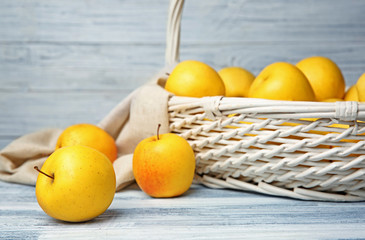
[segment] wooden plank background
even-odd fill
[[[8,193],[0,199],[0,239],[147,239],[271,239],[275,240],[294,239],[364,239],[364,218],[365,206],[364,202],[342,203],[307,201],[302,201],[239,191],[212,189],[193,184],[186,194],[177,198],[169,199],[160,199],[152,198],[143,193],[135,184],[116,194],[112,204],[105,213],[90,221],[82,223],[69,223],[56,220],[46,215],[38,205],[34,192],[34,187],[20,185],[16,188],[8,183],[0,182],[0,192]]]
[[[130,1],[110,0],[106,1],[94,0],[1,0],[0,5],[0,148],[4,147],[16,137],[48,127],[65,127],[71,124],[82,122],[97,123],[119,102],[133,90],[147,81],[164,66],[165,40],[168,0],[146,0]],[[203,61],[218,69],[229,65],[243,66],[257,75],[263,67],[273,62],[284,61],[295,63],[301,59],[313,55],[322,55],[333,59],[342,70],[348,85],[355,83],[357,79],[365,70],[365,1],[349,0],[311,0],[299,1],[281,0],[277,1],[263,0],[204,0],[198,1],[186,0],[183,13],[181,43],[181,59],[195,59]]]

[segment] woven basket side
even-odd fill
[[[306,195],[315,195],[314,199],[318,200],[318,196],[311,191],[330,194],[325,199],[346,199],[358,200],[362,198],[365,185],[365,139],[365,123],[358,120],[345,121],[334,118],[336,114],[336,104],[325,104],[327,110],[323,111],[323,104],[297,102],[289,102],[289,106],[281,105],[279,109],[260,113],[256,107],[260,105],[266,108],[262,103],[267,101],[250,99],[248,105],[244,105],[244,101],[235,99],[231,105],[223,97],[213,97],[197,99],[173,97],[169,103],[170,127],[171,131],[179,134],[189,141],[196,154],[197,168],[197,174],[203,177],[207,176],[224,181],[224,186],[233,179],[241,182],[253,184],[257,187],[264,183],[286,191],[296,191],[307,190]],[[301,118],[304,113],[312,118]],[[257,109],[251,113],[245,109]],[[327,116],[319,119],[312,119],[319,116]],[[364,114],[361,110],[357,116]],[[358,109],[364,109],[362,104]],[[287,118],[280,118],[285,114]]]
[[[221,187],[230,188],[309,200],[344,201],[354,201],[365,200],[365,104],[356,102],[342,102],[330,103],[286,101],[277,101],[261,99],[216,97],[198,98],[177,97],[170,98],[169,106],[170,131],[178,134],[187,139],[195,151],[197,164],[197,179],[202,183],[211,187]],[[170,0],[167,29],[166,64],[169,68],[177,63],[179,59],[181,17],[184,0]]]

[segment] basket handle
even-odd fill
[[[166,66],[171,66],[175,64],[179,61],[180,34],[181,22],[181,17],[183,8],[184,0],[170,0],[168,12],[167,29],[166,43],[165,58],[165,62]]]

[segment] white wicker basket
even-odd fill
[[[169,101],[169,109],[170,130],[186,138],[195,151],[197,164],[196,172],[198,181],[210,187],[221,188],[229,188],[308,200],[341,201],[361,201],[365,199],[365,104],[356,102],[338,102],[334,103],[320,102],[280,101],[248,98],[211,97],[199,98],[193,98],[173,96]],[[168,65],[176,63],[179,57],[180,23],[183,4],[183,0],[172,0],[170,4],[167,34],[166,61]]]

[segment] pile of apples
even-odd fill
[[[278,100],[309,101],[365,101],[365,73],[358,79],[357,83],[345,92],[345,81],[339,68],[331,59],[316,56],[303,59],[295,65],[284,62],[278,62],[265,67],[257,77],[247,70],[240,67],[227,67],[217,72],[207,64],[193,60],[183,61],[176,66],[167,79],[165,89],[178,96],[196,97],[213,96],[263,98]],[[117,147],[114,138],[101,128],[90,124],[76,124],[65,129],[59,137],[54,151],[44,163],[40,170],[36,165],[35,169],[39,172],[36,184],[36,192],[37,200],[42,209],[50,216],[63,221],[76,222],[88,221],[103,213],[109,207],[113,200],[116,188],[116,178],[113,163],[117,158]],[[195,158],[193,149],[185,139],[173,133],[159,134],[159,125],[155,135],[143,140],[134,148],[133,161],[133,173],[138,186],[147,194],[152,197],[175,197],[184,194],[190,187],[193,181],[195,170]]]
[[[80,222],[90,220],[103,213],[110,205],[114,197],[116,186],[116,177],[112,163],[117,159],[117,148],[114,139],[106,132],[102,129],[92,124],[76,124],[65,129],[58,138],[55,150],[46,160],[40,170],[37,166],[33,167],[39,172],[36,184],[36,195],[38,203],[45,213],[56,219],[71,222]]]
[[[115,140],[104,130],[92,124],[76,124],[65,129],[58,138],[55,150],[46,160],[40,170],[37,166],[33,167],[39,172],[36,184],[36,195],[38,203],[45,213],[56,219],[69,222],[82,222],[90,220],[105,212],[113,201],[116,189],[116,175],[114,170],[113,163],[117,158],[117,146]],[[184,138],[172,133],[159,134],[160,125],[157,125],[157,135],[149,137],[141,141],[134,150],[133,161],[133,172],[137,183],[144,192],[152,197],[173,197],[182,195],[189,189],[194,177],[195,169],[195,158],[193,150],[189,144]]]
[[[329,58],[321,56],[313,56],[300,60],[296,65],[286,62],[275,62],[265,67],[256,77],[249,71],[241,67],[227,67],[217,71],[208,65],[202,62],[193,60],[189,60],[181,62],[174,68],[166,82],[165,89],[177,96],[197,97],[212,96],[238,97],[261,98],[275,100],[302,101],[325,101],[329,102],[340,101],[365,101],[365,73],[359,77],[356,84],[352,86],[346,91],[346,87],[345,80],[341,71],[337,64]]]

